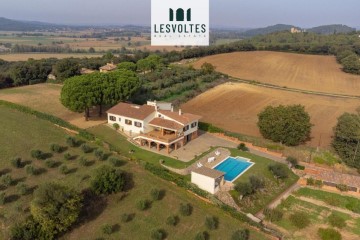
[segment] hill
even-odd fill
[[[347,33],[351,32],[356,31],[356,29],[345,25],[338,24],[335,24],[331,25],[325,25],[312,28],[311,28],[306,31],[311,32],[312,32],[320,34],[326,34],[343,33]]]
[[[276,32],[285,31],[291,31],[289,30],[293,27],[300,28],[292,25],[281,24],[277,24],[277,25],[270,26],[263,28],[259,28],[248,30],[241,34],[246,37],[251,37],[259,35],[264,35]]]
[[[67,28],[66,26],[62,25],[53,24],[35,21],[24,21],[8,19],[3,17],[0,17],[0,31],[30,31],[51,30],[59,30]]]

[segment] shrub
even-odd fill
[[[69,153],[65,153],[64,155],[64,159],[67,160],[71,160],[73,156]]]
[[[294,167],[298,165],[298,160],[294,157],[289,156],[289,157],[286,158],[286,161],[292,166],[290,167]]]
[[[341,229],[342,228],[346,227],[346,222],[344,218],[343,218],[339,215],[333,212],[328,218],[328,220],[331,226],[336,227]]]
[[[307,179],[306,182],[307,180],[307,185],[312,186],[314,185],[315,181],[314,179],[310,177],[311,178],[307,178]]]
[[[79,160],[79,164],[82,166],[88,166],[89,164],[88,160],[86,160],[88,159],[82,156]]]
[[[161,196],[161,191],[158,189],[155,188],[151,190],[150,194],[153,201],[155,201],[160,200]]]
[[[89,153],[93,150],[92,147],[91,147],[88,145],[84,143],[84,144],[81,145],[81,150],[85,153]]]
[[[319,228],[318,233],[319,237],[323,240],[341,240],[342,238],[341,234],[337,231],[334,229],[329,228],[323,229],[325,228]]]
[[[5,204],[6,196],[5,192],[0,192],[0,205],[4,205]]]
[[[118,192],[123,191],[126,183],[126,178],[125,173],[119,170],[109,166],[102,166],[96,170],[94,178],[92,182],[91,183],[91,188],[94,192],[94,193],[98,195],[103,194],[110,194]]]
[[[61,166],[60,166],[59,170],[61,174],[65,175],[69,173],[69,167],[68,169],[67,165],[63,165]]]
[[[20,157],[16,157],[12,159],[11,162],[12,166],[16,168],[21,168],[22,164],[22,159]]]
[[[71,136],[69,136],[66,138],[66,142],[68,146],[72,147],[76,147],[78,142],[79,141],[75,140],[77,139]]]
[[[185,203],[181,203],[179,209],[181,215],[184,216],[190,216],[192,212],[192,207],[189,203],[183,204]]]
[[[158,240],[162,240],[166,238],[166,234],[164,230],[160,229],[154,229],[156,230],[152,230],[151,235],[151,239]]]
[[[209,238],[209,234],[205,231],[197,233],[196,237],[195,235],[195,240],[208,240]]]
[[[315,180],[314,186],[315,185],[317,187],[321,188],[323,185],[323,181],[321,180]]]
[[[42,239],[46,239],[47,235],[43,233],[41,229],[41,225],[37,222],[31,217],[28,217],[24,222],[18,223],[11,227],[10,232],[10,239],[15,240],[23,240]],[[50,239],[50,236],[47,237]]]
[[[264,214],[268,220],[272,222],[276,222],[281,220],[283,216],[283,212],[281,210],[275,209],[266,208],[264,211]]]
[[[125,213],[121,215],[121,221],[125,223],[130,221],[131,217],[129,214]]]
[[[252,176],[249,177],[249,181],[251,185],[252,189],[254,192],[265,187],[265,182],[264,178],[252,175]]]
[[[57,144],[54,143],[50,145],[50,150],[53,152],[57,153],[61,153],[63,151],[63,147],[58,144]]]
[[[237,147],[239,150],[244,151],[249,151],[248,147],[244,144],[246,143],[240,143]]]
[[[248,229],[242,229],[235,231],[232,235],[231,240],[248,240],[250,236],[250,233]]]
[[[13,182],[13,180],[10,174],[4,174],[6,175],[2,175],[0,179],[2,184],[6,187],[9,187]]]
[[[113,127],[115,130],[119,130],[120,127],[119,124],[115,123],[114,122]]]
[[[45,163],[46,167],[51,168],[57,167],[55,166],[57,165],[56,161],[52,160],[53,159],[49,159],[45,161]]]
[[[32,150],[31,153],[31,157],[36,159],[39,160],[43,159],[43,152],[40,150]]]
[[[269,170],[273,173],[275,177],[280,179],[284,179],[288,177],[288,174],[286,166],[282,164],[278,163],[270,165],[269,166]]]
[[[46,183],[39,186],[34,193],[33,199],[30,205],[30,210],[32,215],[37,222],[39,222],[44,232],[55,235],[66,231],[70,228],[72,224],[76,222],[79,216],[80,212],[82,208],[82,195],[78,192],[73,189],[61,184],[50,182],[51,183]],[[52,238],[45,238],[48,239],[54,239]]]
[[[347,192],[349,190],[348,186],[347,186],[343,184],[338,184],[337,183],[336,188],[342,192]]]
[[[173,215],[169,216],[166,220],[166,224],[172,226],[176,226],[179,220],[179,219],[176,215]]]
[[[290,222],[296,227],[300,229],[302,229],[306,227],[310,224],[310,221],[308,215],[302,212],[296,212],[292,214],[291,214],[289,218]]]
[[[118,158],[112,157],[108,159],[110,160],[109,161],[112,166],[117,167],[121,165],[121,162]]]
[[[242,197],[245,197],[253,193],[253,190],[251,184],[248,182],[240,182],[236,183],[236,184],[234,188]]]
[[[96,158],[101,161],[102,161],[106,160],[106,156],[107,157],[105,153],[100,149],[96,149],[94,153]]]
[[[26,173],[30,175],[37,175],[38,171],[37,170],[33,165],[27,165],[25,168]]]
[[[109,224],[104,224],[101,228],[103,233],[109,235],[113,233],[113,226]]]
[[[209,217],[206,217],[205,222],[206,227],[210,230],[214,230],[218,228],[218,226],[219,222],[217,217],[213,216]]]
[[[305,166],[301,165],[297,165],[296,164],[295,169],[301,170],[305,170]]]
[[[20,195],[26,195],[29,191],[29,190],[28,186],[24,183],[18,183],[16,187],[17,190]]]
[[[145,199],[146,200],[139,200],[136,205],[137,208],[142,211],[146,210],[150,207],[150,203],[149,201]]]

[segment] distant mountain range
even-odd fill
[[[47,23],[34,21],[26,21],[14,20],[0,17],[0,31],[48,31],[70,29],[75,29],[82,28],[87,27],[85,26],[81,27]],[[250,37],[258,35],[265,35],[271,33],[282,31],[288,31],[292,28],[303,29],[298,26],[282,24],[275,25],[262,28],[250,29],[239,28],[233,31],[239,32],[244,37]],[[304,29],[309,32],[313,32],[321,34],[333,34],[334,32],[339,33],[344,33],[354,31],[357,29],[352,28],[345,25],[337,24],[332,25],[326,25],[312,28],[308,29]],[[230,28],[223,27],[221,28],[214,28],[217,30],[229,30]],[[86,26],[88,27],[92,27],[94,26]]]
[[[34,21],[25,21],[13,20],[1,17],[0,18],[0,30],[3,31],[28,31],[43,30],[47,30],[65,27],[59,25],[46,23]]]
[[[292,25],[281,24],[277,24],[277,25],[270,26],[263,28],[252,29],[247,31],[243,32],[244,37],[250,37],[258,35],[264,35],[276,32],[285,31],[290,31],[291,28],[295,28],[300,30],[304,30],[308,32],[312,32],[320,34],[346,33],[356,31],[356,28],[354,28],[344,25],[339,24],[327,25],[320,26],[307,29],[304,29],[300,27]]]

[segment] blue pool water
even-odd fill
[[[226,181],[230,181],[230,182],[237,178],[238,176],[251,166],[252,166],[253,163],[240,158],[228,157],[227,159],[222,162],[213,169],[215,169],[219,171],[225,172],[225,176],[224,177]]]

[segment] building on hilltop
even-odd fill
[[[142,146],[146,146],[150,148],[155,148],[159,151],[164,148],[169,152],[183,146],[188,142],[198,137],[198,123],[201,116],[188,113],[183,113],[181,110],[175,111],[171,103],[151,101],[148,101],[146,105],[138,105],[126,103],[120,103],[113,107],[107,111],[108,117],[108,123],[113,126],[115,123],[119,125],[119,130],[132,137],[133,140]]]
[[[104,66],[100,67],[100,72],[109,72],[114,70],[118,67],[114,64],[112,63],[108,63]]]

